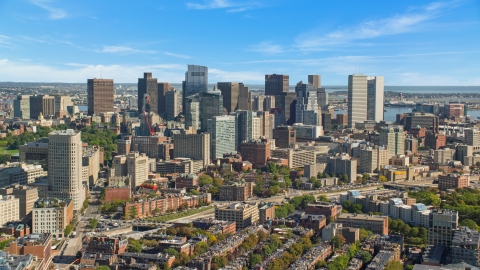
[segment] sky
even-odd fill
[[[321,74],[323,85],[347,85],[348,75],[356,73],[385,77],[385,85],[414,86],[469,86],[480,85],[480,0],[431,1],[392,1],[346,0],[338,1],[316,0],[260,0],[114,1],[84,0],[80,1],[30,0],[0,0],[0,81],[33,82],[56,82],[85,83],[88,78],[112,78],[117,83],[135,83],[146,72],[150,72],[160,81],[179,83],[183,80],[188,63],[209,67],[209,84],[221,81],[237,81],[252,84],[264,84],[264,74],[290,74],[290,85],[307,80],[308,74]]]

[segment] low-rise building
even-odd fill
[[[258,223],[259,219],[259,212],[257,204],[241,203],[234,203],[229,206],[225,207],[215,207],[215,219],[231,221],[235,221],[237,229],[243,229],[253,224]]]
[[[35,182],[36,179],[46,175],[48,173],[43,169],[42,165],[26,164],[24,163],[15,162],[11,163],[0,165],[0,187],[8,186],[12,184],[16,184],[25,185]]]
[[[27,186],[13,185],[9,187],[0,188],[0,195],[13,195],[14,197],[19,199],[19,219],[22,219],[31,213],[34,204],[38,199],[38,192],[37,188],[29,187]]]
[[[32,211],[32,233],[50,233],[54,239],[66,237],[64,234],[64,230],[70,223],[73,218],[73,202],[68,200],[61,200],[54,198],[49,199],[41,199],[36,202]]]
[[[251,182],[247,182],[243,184],[224,185],[220,186],[219,193],[219,199],[222,201],[245,201],[250,197],[252,196],[253,190],[253,185]]]
[[[118,254],[123,253],[127,251],[128,241],[127,239],[123,239],[114,237],[96,236],[93,236],[88,238],[88,244],[85,251],[90,253],[113,254]]]
[[[127,200],[131,198],[131,188],[128,186],[110,186],[105,188],[105,201],[108,202],[112,202],[115,200]]]
[[[342,213],[342,206],[334,203],[320,202],[315,203],[307,204],[307,206],[305,209],[305,214],[310,215],[323,215],[327,217],[331,217],[335,218],[339,215],[338,214]]]
[[[474,231],[467,227],[459,227],[455,232],[452,240],[451,253],[452,263],[459,263],[464,262],[474,266],[480,266],[480,234],[476,230]]]
[[[2,215],[0,215],[0,225],[3,225],[11,221],[15,221],[19,220],[20,213],[19,200],[19,199],[11,195],[7,195],[5,196],[0,196],[0,213],[2,213]]]
[[[346,227],[360,228],[364,228],[378,234],[387,235],[388,233],[388,216],[379,216],[373,215],[361,214],[341,213],[337,218],[337,223],[342,223]]]
[[[307,215],[305,214],[301,216],[299,221],[299,225],[305,228],[313,229],[317,233],[321,231],[326,225],[326,216],[322,215]]]
[[[188,190],[199,185],[198,179],[199,177],[195,174],[182,174],[176,178],[175,179],[175,188],[179,189],[180,188],[185,188]]]
[[[260,224],[262,224],[270,220],[273,220],[275,217],[275,206],[272,204],[265,204],[259,208],[259,220]]]
[[[453,174],[450,174],[446,175],[440,175],[438,178],[438,187],[439,189],[444,191],[448,189],[464,188],[469,186],[469,176],[467,175]]]
[[[43,259],[40,266],[35,269],[48,269],[51,263],[52,255],[52,238],[51,234],[47,233],[42,234],[34,233],[17,238],[16,240],[12,241],[5,247],[4,251],[12,255],[31,255],[37,258]]]
[[[174,259],[175,261],[175,256],[173,256],[166,254],[159,253],[157,254],[149,254],[139,253],[125,252],[117,255],[119,259],[127,260],[131,260],[133,259],[138,263],[149,264],[151,263],[159,265],[166,263],[170,267],[172,266]]]

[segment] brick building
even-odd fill
[[[321,203],[316,203],[308,204],[306,208],[305,209],[305,214],[310,215],[323,215],[327,217],[331,217],[336,218],[341,212],[342,214],[342,206],[334,203],[319,202]]]
[[[252,196],[253,190],[253,183],[249,182],[247,182],[241,185],[237,184],[231,185],[224,185],[220,186],[219,195],[219,200],[224,201],[245,201],[250,197]]]
[[[188,190],[199,185],[198,180],[198,176],[195,174],[181,174],[180,176],[175,179],[175,188],[179,189],[184,188],[185,188]]]
[[[254,168],[259,168],[265,165],[268,159],[271,157],[270,152],[270,141],[267,139],[262,139],[258,140],[253,140],[246,142],[241,143],[241,152],[243,160],[247,160],[251,162]]]
[[[337,219],[337,223],[342,223],[346,227],[360,228],[364,228],[378,234],[387,235],[388,233],[388,216],[380,216],[361,214],[341,213]]]
[[[281,126],[274,129],[273,130],[273,139],[275,139],[275,143],[276,147],[287,148],[289,148],[291,144],[296,142],[296,130],[291,127],[292,126]]]
[[[275,206],[271,204],[267,204],[259,208],[259,223],[262,224],[270,220],[273,220],[275,217]]]
[[[432,149],[437,150],[439,149],[446,146],[447,139],[445,134],[438,134],[431,132],[427,132],[425,138],[425,146],[431,147],[429,148]]]
[[[326,225],[326,216],[322,215],[309,215],[305,214],[300,218],[299,225],[305,228],[313,229],[317,233],[321,231]]]
[[[12,241],[5,247],[4,251],[9,253],[11,255],[25,255],[29,254],[35,257],[43,259],[42,263],[36,269],[48,269],[51,263],[52,255],[52,235],[49,233],[40,234],[36,233],[17,238],[16,240]]]
[[[236,223],[235,221],[231,221],[217,220],[214,218],[205,218],[201,219],[198,219],[192,222],[193,227],[201,229],[211,231],[209,232],[215,231],[222,234],[226,234],[228,233],[235,234],[236,230]]]
[[[108,202],[112,202],[117,199],[120,200],[127,200],[131,198],[131,189],[129,186],[125,186],[121,187],[111,186],[113,187],[106,187],[105,190],[105,201]]]
[[[118,254],[123,253],[127,251],[128,241],[127,239],[123,239],[111,237],[91,237],[87,246],[85,250],[87,252],[93,253],[112,254]]]
[[[455,174],[450,174],[446,175],[439,175],[438,180],[438,188],[441,190],[453,189],[460,188],[464,188],[469,186],[469,176],[465,175]]]

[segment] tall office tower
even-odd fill
[[[55,131],[49,133],[48,173],[49,183],[49,196],[55,198],[72,200],[74,204],[74,210],[78,211],[80,210],[85,199],[85,188],[82,182],[82,149],[81,132],[70,129]]]
[[[174,152],[174,158],[179,158],[183,157],[186,158],[190,158],[194,160],[202,160],[204,167],[210,164],[210,133],[202,133],[200,134],[173,134]]]
[[[157,108],[158,100],[158,86],[157,79],[152,77],[152,72],[145,72],[143,78],[138,78],[138,107],[137,109],[140,114],[143,109],[143,101],[142,97],[146,94],[150,96],[150,105],[148,109],[146,106],[145,110],[148,112],[154,112],[158,114],[158,106]]]
[[[267,111],[257,111],[256,114],[259,120],[259,136],[262,137],[268,138],[272,138],[273,135],[272,132],[274,128],[274,116],[272,115]]]
[[[328,110],[328,94],[325,90],[325,88],[317,88],[317,101],[318,105],[321,109],[322,110]]]
[[[209,131],[211,135],[211,152],[212,160],[223,157],[223,154],[232,153],[236,152],[236,145],[237,141],[236,134],[236,120],[235,116],[229,115],[223,116],[214,116],[211,121],[212,121],[211,128]]]
[[[192,65],[188,65],[188,69],[185,75],[185,79],[182,83],[182,105],[184,109],[186,98],[194,94],[199,93],[208,92],[208,69],[206,66]],[[185,111],[185,109],[182,110]]]
[[[465,141],[466,145],[472,146],[475,147],[479,147],[480,145],[480,130],[476,129],[471,129],[469,128],[464,130],[465,136]]]
[[[253,99],[253,106],[252,110],[255,111],[264,111],[264,106],[265,98],[268,96],[260,95],[259,96],[255,96]]]
[[[172,87],[171,87],[170,83],[166,82],[159,82],[157,85],[158,92],[157,93],[158,97],[157,106],[158,114],[162,116],[163,117],[165,117],[166,111],[166,99],[165,101],[166,93],[167,91],[171,90]]]
[[[320,118],[317,101],[317,89],[311,84],[305,84],[301,81],[295,86],[295,92],[297,93],[296,116],[295,123],[302,123],[308,125],[320,125],[321,121],[319,121],[319,117]]]
[[[201,126],[200,119],[200,99],[199,94],[188,97],[185,101],[185,106],[184,110],[185,114],[185,126],[187,127],[191,127],[196,130],[200,130]]]
[[[331,117],[332,115],[328,112],[322,112],[321,115],[322,122],[323,130],[328,132],[332,131],[332,126]]]
[[[223,97],[220,91],[217,91],[215,87],[213,91],[205,92],[201,94],[200,107],[200,113],[201,127],[202,131],[208,131],[208,120],[213,118],[213,116],[219,116],[223,115]]]
[[[348,80],[348,128],[354,128],[356,123],[363,123],[367,118],[367,76],[360,74],[356,74],[352,75],[349,75]]]
[[[273,108],[271,109],[270,110],[270,115],[273,115],[274,119],[274,127],[283,126],[281,125],[286,125],[286,121],[285,114],[284,110],[280,108]]]
[[[289,75],[273,74],[268,74],[266,75],[265,76],[265,95],[278,95],[282,93],[286,93],[289,92]]]
[[[265,96],[264,102],[264,106],[263,110],[265,111],[269,111],[273,108],[275,108],[275,96]]]
[[[312,84],[315,88],[320,88],[321,86],[321,75],[308,75],[308,84]]]
[[[71,97],[66,95],[54,95],[55,108],[54,111],[56,113],[60,111],[61,112],[65,112],[65,114],[68,110],[67,106],[72,106],[73,104],[72,100],[71,102]]]
[[[374,77],[369,76],[367,79],[367,120],[373,120],[377,122],[384,120],[384,76],[372,76]]]
[[[88,79],[87,83],[88,101],[88,115],[99,114],[105,112],[114,112],[114,79],[99,79],[95,78],[93,79]],[[139,100],[141,99],[139,96]]]
[[[296,114],[297,94],[294,92],[285,92],[275,96],[275,100],[276,108],[280,108],[284,110],[285,119],[287,124],[287,125],[291,125],[295,123]]]
[[[241,84],[239,88],[238,107],[239,110],[252,110],[252,101],[251,92],[248,90],[250,89],[242,84]]]
[[[173,120],[178,116],[180,112],[180,108],[181,96],[179,91],[175,89],[166,92],[166,98],[165,96],[166,104],[166,120]]]
[[[16,117],[24,119],[29,119],[30,117],[30,95],[19,95],[15,101],[14,99],[14,117]]]
[[[239,91],[240,87],[243,87],[243,83],[233,82],[218,82],[216,87],[220,90],[223,97],[223,106],[227,111],[227,113],[234,112],[237,108],[238,110],[239,95]]]
[[[237,137],[238,141],[237,145],[239,149],[241,144],[241,143],[245,141],[249,141],[253,139],[258,139],[260,136],[260,126],[261,122],[256,113],[252,111],[238,110],[234,113],[237,117],[237,133],[238,131]]]
[[[53,96],[45,95],[33,95],[35,96],[30,96],[30,117],[36,119],[41,115],[45,116],[54,115],[55,113],[54,108],[55,110],[55,101]],[[113,102],[112,105],[113,107]]]
[[[398,154],[405,154],[405,133],[402,126],[397,126],[393,127],[384,127],[380,130],[379,141],[379,146],[387,146],[388,152],[389,150],[390,157],[394,156]]]

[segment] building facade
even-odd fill
[[[88,108],[88,115],[98,115],[105,112],[114,112],[114,79],[99,79],[95,78],[87,80]],[[143,100],[140,97],[139,100]]]

